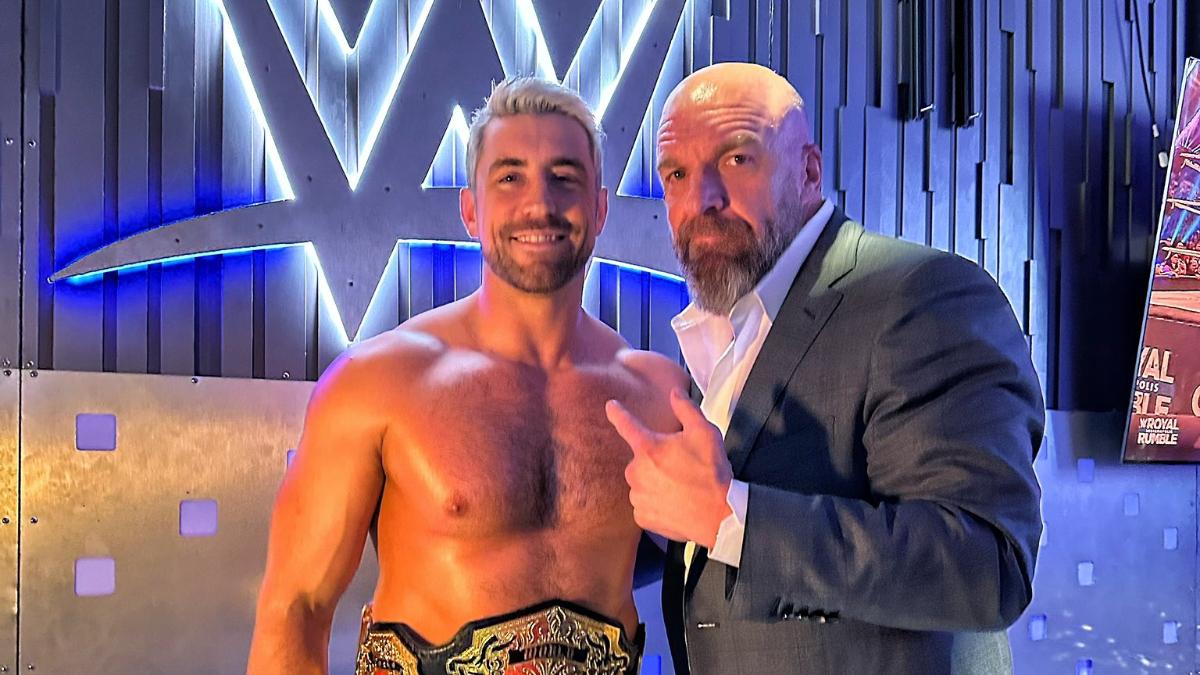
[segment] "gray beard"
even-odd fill
[[[680,256],[685,279],[693,301],[704,311],[720,316],[728,315],[735,303],[751,291],[777,262],[790,242],[776,222],[769,222],[766,228],[766,236],[751,251],[736,255],[710,253],[694,256]]]

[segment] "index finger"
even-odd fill
[[[653,446],[658,440],[658,434],[650,430],[635,416],[618,401],[614,399],[608,401],[605,406],[607,419],[617,432],[629,445],[635,453],[643,452]]]

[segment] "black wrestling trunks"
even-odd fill
[[[405,624],[372,622],[369,606],[365,606],[355,673],[359,675],[638,675],[645,631],[639,626],[637,635],[631,641],[621,627],[598,614],[570,602],[552,600],[505,615],[469,622],[445,645],[430,645]]]

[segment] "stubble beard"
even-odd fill
[[[533,294],[548,294],[556,292],[572,281],[585,267],[595,245],[585,237],[580,246],[553,258],[525,264],[518,263],[511,255],[511,234],[518,231],[533,229],[552,230],[566,236],[569,243],[574,228],[570,222],[558,216],[551,216],[543,221],[511,221],[502,225],[498,230],[497,243],[489,247],[483,247],[483,257],[489,268],[495,275],[518,290]]]

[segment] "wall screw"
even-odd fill
[[[30,372],[30,376],[33,378],[39,377],[38,376],[38,371],[34,370]]]
[[[11,367],[12,363],[10,359],[6,358],[0,363],[1,366],[6,367],[6,368]]]
[[[0,523],[2,523],[6,525],[10,523],[10,518],[6,516],[2,518],[0,518]]]
[[[33,524],[37,524],[38,522],[38,518],[35,516],[30,518],[30,523]]]
[[[285,370],[282,374],[282,378],[288,381],[291,377],[290,372]]]
[[[3,372],[4,376],[7,377],[11,376],[11,372],[13,372],[9,369],[5,369]]]
[[[27,369],[32,369],[34,366],[34,362],[31,360],[26,362],[25,367]]]
[[[32,139],[28,141],[28,145],[31,149],[32,148],[36,147],[37,144],[36,140]]]
[[[9,137],[5,139],[5,144],[10,146],[14,144],[14,139],[10,137]]]
[[[200,381],[199,380],[198,377],[192,377],[191,379],[191,383],[196,384]]]

